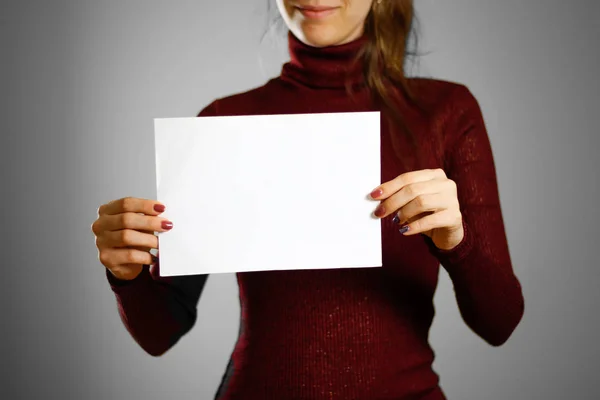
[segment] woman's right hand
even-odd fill
[[[144,266],[153,263],[153,256],[150,252],[151,249],[158,249],[158,237],[153,233],[167,231],[172,228],[172,223],[164,218],[158,217],[164,210],[164,205],[156,201],[130,197],[112,201],[98,207],[98,217],[91,226],[91,230],[95,234],[99,260],[116,278],[124,280],[132,280],[140,274]]]

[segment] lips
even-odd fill
[[[324,6],[302,5],[297,5],[296,8],[307,18],[315,19],[322,18],[330,15],[336,11],[339,7]]]
[[[303,5],[300,5],[296,6],[296,7],[303,10],[314,11],[322,11],[329,10],[337,8],[338,7],[326,6],[319,6]]]

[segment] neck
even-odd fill
[[[363,35],[357,39],[343,44],[325,47],[315,47],[305,44],[289,31],[288,36],[288,47],[291,60],[282,67],[281,79],[306,87],[313,88],[346,89],[347,85],[354,86],[364,85],[363,66],[363,61],[355,59],[367,41],[367,37]]]

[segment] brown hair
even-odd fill
[[[421,167],[417,137],[398,109],[398,100],[403,101],[422,113],[426,112],[425,108],[420,103],[414,88],[407,79],[405,72],[408,57],[417,56],[416,50],[412,52],[409,47],[411,38],[413,39],[416,47],[417,39],[415,29],[415,20],[413,0],[374,0],[373,6],[367,17],[365,24],[365,33],[369,40],[357,57],[357,61],[362,58],[366,82],[371,92],[373,101],[383,109],[384,115],[392,125],[407,135],[412,147],[415,165],[406,165],[407,151],[401,151],[397,136],[392,134],[392,142],[401,162],[408,168]]]
[[[405,69],[408,59],[419,55],[416,50],[418,38],[415,26],[416,18],[412,0],[373,0],[373,5],[365,21],[365,33],[369,40],[357,55],[356,61],[364,65],[365,80],[375,105],[382,109],[382,115],[394,130],[398,130],[407,137],[412,147],[412,155],[403,149],[398,136],[393,133],[391,135],[393,147],[401,163],[408,170],[423,167],[416,135],[399,111],[398,102],[404,102],[426,116],[427,111],[418,100],[416,86],[407,79]],[[283,23],[278,12],[269,23],[270,27],[277,23]],[[414,40],[415,51],[410,50],[410,39]],[[271,11],[271,0],[267,0],[267,8]],[[352,88],[348,85],[348,94],[352,95]],[[264,31],[263,39],[268,32]]]

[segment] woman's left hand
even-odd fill
[[[400,224],[400,232],[406,235],[421,233],[431,238],[436,247],[443,250],[450,250],[460,243],[464,236],[461,212],[457,195],[457,187],[455,182],[448,178],[442,169],[425,169],[402,174],[390,181],[384,183],[377,187],[371,194],[371,198],[382,201],[374,212],[375,217],[383,218],[390,215],[395,214],[394,221]]]

